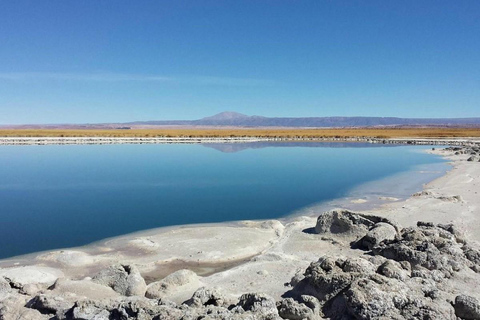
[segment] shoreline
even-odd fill
[[[480,144],[480,139],[472,137],[458,138],[384,138],[366,137],[316,138],[300,138],[246,137],[222,137],[218,138],[200,137],[157,137],[145,138],[127,137],[123,138],[115,137],[0,137],[0,145],[95,145],[118,144],[181,144],[226,143],[276,142],[360,142],[378,144],[400,144],[423,145],[449,145]]]
[[[109,266],[118,264],[135,267],[136,272],[148,280],[150,286],[166,286],[161,296],[177,304],[183,303],[202,288],[213,288],[222,292],[222,296],[233,301],[248,292],[262,292],[276,300],[284,298],[289,286],[295,287],[296,279],[302,279],[305,270],[312,262],[325,255],[345,257],[356,261],[365,259],[365,251],[351,249],[351,238],[340,234],[319,235],[315,228],[320,211],[314,216],[296,216],[286,220],[243,221],[210,225],[191,225],[171,227],[159,233],[155,229],[113,238],[100,242],[89,248],[81,247],[37,253],[31,261],[17,264],[11,258],[8,267],[3,259],[0,263],[0,276],[14,273],[20,279],[35,284],[35,289],[24,297],[30,299],[35,295],[68,294],[68,299],[92,299],[99,301],[112,298],[109,293],[85,291],[84,286],[92,282],[90,276],[97,274]],[[422,191],[402,201],[390,201],[378,207],[359,212],[371,214],[397,221],[401,227],[415,227],[418,221],[432,221],[445,224],[454,223],[475,246],[480,242],[480,219],[476,215],[480,202],[476,194],[480,177],[480,164],[466,161],[470,154],[454,155],[450,149],[429,151],[446,158],[453,166],[445,174],[425,185]],[[465,292],[479,299],[480,297],[473,289],[480,285],[480,276],[463,271],[456,277],[446,281],[442,285],[448,287],[444,293],[449,297]],[[178,280],[184,273],[181,269],[195,264],[208,266],[213,269],[228,266],[223,270],[197,270],[186,279]],[[58,279],[67,279],[69,286],[64,286]],[[36,285],[40,281],[46,281],[47,287]],[[176,279],[173,284],[168,284],[166,279]]]
[[[231,220],[219,222],[192,223],[188,224],[172,225],[135,231],[98,240],[77,246],[42,250],[0,259],[0,267],[12,267],[16,264],[23,263],[30,265],[35,258],[51,252],[78,250],[88,252],[95,252],[97,247],[103,246],[107,243],[121,239],[130,239],[167,233],[178,229],[191,228],[234,227],[240,226],[246,222],[280,221],[284,225],[303,217],[316,218],[319,212],[323,212],[339,208],[355,211],[370,211],[393,202],[403,202],[415,192],[422,189],[426,181],[432,181],[439,176],[443,176],[451,169],[447,162],[442,162],[413,166],[410,170],[401,172],[354,186],[344,195],[330,200],[318,202],[295,210],[285,215],[267,220],[262,219],[256,220]],[[432,167],[443,167],[433,173],[423,173],[424,169]],[[409,184],[408,188],[398,187],[407,183]],[[429,152],[429,149],[423,149],[418,152]],[[244,261],[243,257],[238,260]],[[388,189],[388,194],[384,193]]]

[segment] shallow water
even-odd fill
[[[0,258],[45,250],[83,245],[98,240],[141,230],[173,225],[252,219],[265,219],[282,217],[306,208],[350,195],[363,196],[358,188],[376,180],[389,181],[388,177],[405,176],[404,182],[415,180],[412,170],[445,163],[440,157],[420,152],[429,147],[407,146],[389,146],[355,143],[260,143],[193,145],[134,145],[0,146]],[[389,197],[397,192],[398,184],[386,183],[384,188],[391,188],[392,192],[384,191]],[[420,181],[404,188],[405,194],[422,185]],[[436,170],[436,174],[426,175],[422,182],[440,175]],[[377,192],[367,188],[369,194]]]

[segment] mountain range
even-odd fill
[[[198,120],[186,121],[149,121],[125,123],[125,125],[179,125],[202,126],[222,126],[245,127],[338,127],[361,127],[384,126],[480,126],[480,118],[408,118],[386,117],[276,117],[250,116],[234,112],[223,112],[212,116],[203,118]]]
[[[416,127],[420,126],[451,127],[480,127],[480,118],[409,118],[387,117],[275,117],[251,116],[235,112],[227,111],[211,116],[196,120],[173,120],[151,121],[140,121],[121,123],[107,123],[75,125],[74,124],[40,125],[28,125],[4,126],[2,127],[21,128],[119,128],[124,129],[148,127],[163,127],[167,126],[188,127],[192,126],[211,127],[250,127],[254,128],[267,127],[302,128],[323,128],[346,127],[381,127],[385,126],[394,127]]]

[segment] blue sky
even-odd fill
[[[411,117],[480,117],[480,1],[318,1],[238,1],[139,1],[36,1],[8,0],[0,2],[0,124],[118,122],[141,120],[195,119],[227,110],[266,116],[388,116]]]

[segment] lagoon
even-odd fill
[[[355,196],[362,197],[361,186],[407,173],[414,182],[399,197],[421,189],[422,183],[441,175],[448,168],[441,158],[424,152],[427,146],[387,146],[362,143],[294,143],[257,142],[228,144],[90,145],[0,146],[0,259],[38,251],[78,246],[107,238],[147,229],[176,225],[240,220],[281,218],[315,205],[347,197],[355,190]],[[423,179],[415,179],[421,167],[434,167],[439,169],[425,174]]]

